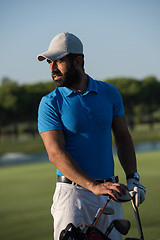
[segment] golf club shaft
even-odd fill
[[[114,227],[114,225],[112,221],[111,223],[107,229],[105,233],[106,236],[108,236]]]
[[[98,211],[91,225],[94,226],[95,226],[100,217],[108,203],[109,203],[110,199],[108,199],[103,207],[103,208],[98,209]]]
[[[139,212],[137,207],[135,207],[136,209],[135,213],[138,224],[138,228],[141,240],[142,239],[144,239],[143,230],[142,232],[142,227],[140,219]]]
[[[135,215],[137,224],[140,237],[140,239],[144,240],[144,235],[143,234],[142,227],[140,219],[140,217],[139,213],[138,208],[135,204],[134,198],[133,200],[132,198],[132,203]]]

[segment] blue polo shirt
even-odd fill
[[[112,151],[112,137],[111,133],[112,119],[121,117],[124,113],[122,98],[118,90],[114,86],[104,82],[95,80],[88,76],[89,80],[88,88],[84,94],[79,93],[78,91],[74,91],[66,87],[58,87],[51,93],[43,97],[39,105],[38,118],[38,127],[39,133],[52,130],[58,130],[60,129],[64,131],[65,141],[65,148],[72,156],[82,169],[95,179],[106,179],[112,177],[114,174],[114,163]],[[57,168],[57,174],[62,175],[60,171]]]

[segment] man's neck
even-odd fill
[[[84,73],[83,73],[81,77],[81,79],[80,83],[74,86],[74,85],[69,89],[75,90],[81,93],[82,94],[84,94],[87,89],[88,85],[88,80],[89,80],[87,75]]]

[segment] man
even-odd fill
[[[50,69],[53,80],[57,86],[56,90],[43,97],[39,106],[38,127],[50,160],[57,168],[57,183],[52,205],[51,212],[54,218],[54,239],[58,240],[60,232],[71,222],[75,225],[80,222],[84,222],[91,223],[98,208],[103,206],[110,195],[115,201],[110,201],[109,206],[114,208],[116,214],[108,216],[103,215],[95,226],[104,232],[109,223],[114,219],[123,217],[121,203],[115,202],[120,196],[125,197],[126,189],[136,189],[137,193],[137,206],[142,203],[145,197],[145,188],[140,184],[137,170],[135,153],[131,137],[129,133],[124,115],[123,105],[121,96],[117,89],[111,85],[104,82],[94,80],[84,72],[84,63],[83,46],[80,40],[74,35],[70,33],[60,33],[51,42],[48,51],[38,55],[38,60],[42,61],[46,59],[50,66]],[[113,130],[120,162],[125,172],[127,179],[127,186],[116,182],[114,175],[114,162],[112,152],[112,143],[111,130]],[[121,235],[115,230],[110,235],[111,239],[122,239]]]

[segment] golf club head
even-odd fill
[[[130,228],[130,221],[125,219],[120,219],[116,220],[113,220],[107,229],[105,234],[107,237],[115,226],[115,228],[116,230],[122,234],[125,235],[127,234]]]
[[[117,202],[127,202],[131,200],[131,196],[129,191],[126,191],[125,195],[121,196],[120,196],[116,191],[115,194],[117,198]]]
[[[126,235],[127,234],[129,230],[131,225],[130,226],[130,221],[125,219],[120,219],[118,220],[114,220],[114,225],[117,231],[119,231],[121,234]]]
[[[103,212],[103,214],[108,215],[113,215],[114,213],[114,209],[110,207],[106,207]]]

